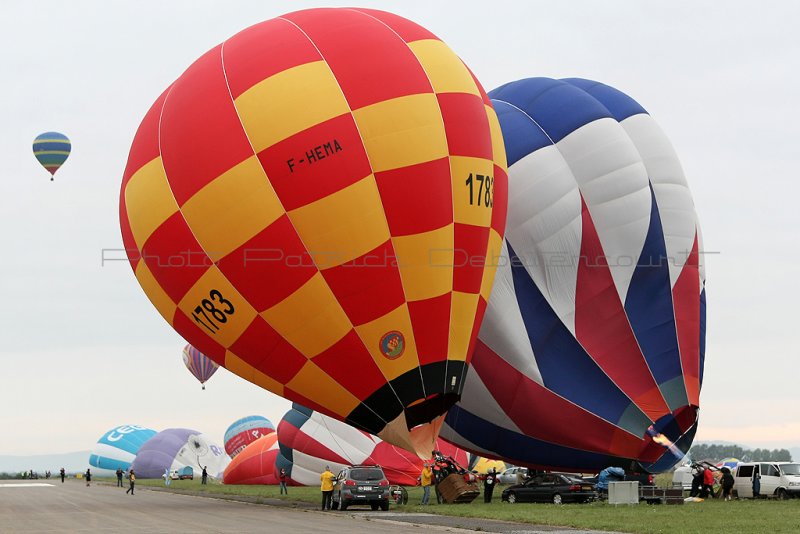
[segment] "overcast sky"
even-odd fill
[[[180,356],[184,342],[155,311],[124,261],[101,264],[102,249],[121,249],[117,195],[134,132],[153,100],[201,54],[247,26],[295,10],[338,3],[258,1],[2,1],[0,8],[0,398],[0,454],[38,454],[90,449],[105,429],[127,422],[159,429],[178,426],[194,428],[221,438],[229,423],[243,415],[262,414],[277,423],[291,404],[221,369],[203,390],[184,368]],[[508,81],[534,76],[594,78],[621,89],[642,103],[670,137],[684,166],[703,229],[707,254],[708,342],[698,439],[730,441],[770,448],[800,445],[800,385],[798,337],[798,190],[800,102],[797,98],[800,3],[782,2],[501,1],[407,1],[355,1],[355,5],[391,10],[432,30],[462,57],[488,90]],[[73,141],[72,155],[52,182],[30,152],[35,135],[52,130],[66,133]]]

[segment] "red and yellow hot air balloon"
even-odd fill
[[[123,238],[136,277],[156,308],[177,332],[214,361],[255,384],[407,448],[429,453],[443,413],[459,399],[474,340],[493,283],[493,259],[501,249],[507,200],[505,154],[496,115],[481,86],[455,53],[429,31],[396,15],[368,9],[325,8],[295,12],[252,26],[204,54],[155,101],[135,136],[122,185],[120,209]]]

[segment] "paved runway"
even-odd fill
[[[279,532],[283,534],[319,532],[378,533],[420,533],[420,527],[380,521],[367,521],[365,516],[355,517],[339,513],[289,509],[153,491],[142,488],[134,496],[128,495],[121,488],[93,484],[89,487],[79,480],[69,480],[62,485],[60,481],[35,484],[0,480],[0,533],[61,533],[65,532],[166,533],[186,532],[231,533]]]
[[[304,504],[298,509],[291,508],[285,502],[278,506],[261,505],[140,488],[133,497],[115,486],[93,484],[88,488],[83,481],[72,479],[63,484],[59,480],[38,482],[16,481],[0,481],[0,534],[108,532],[121,533],[251,533],[278,532],[282,534],[341,532],[352,534],[418,534],[422,531],[454,532],[541,533],[555,534],[560,533],[579,534],[588,531],[479,519],[458,518],[421,513],[349,512],[322,512]]]

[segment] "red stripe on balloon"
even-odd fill
[[[582,198],[582,236],[575,297],[575,334],[577,339],[592,358],[618,387],[654,422],[670,412],[639,348],[613,280],[603,248],[584,200]]]
[[[685,384],[690,403],[699,407],[700,382],[699,378],[700,370],[699,344],[700,336],[699,326],[700,320],[700,285],[698,255],[698,242],[696,234],[693,246],[685,264],[673,288],[673,299],[679,346]]]

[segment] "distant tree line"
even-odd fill
[[[0,472],[0,480],[19,479],[27,478],[27,476],[23,476],[23,473],[16,473]]]
[[[710,460],[716,462],[732,457],[744,461],[792,461],[791,452],[786,449],[765,449],[757,448],[753,450],[743,448],[737,445],[707,444],[698,444],[691,447],[688,454],[690,458],[697,461],[704,460]]]

